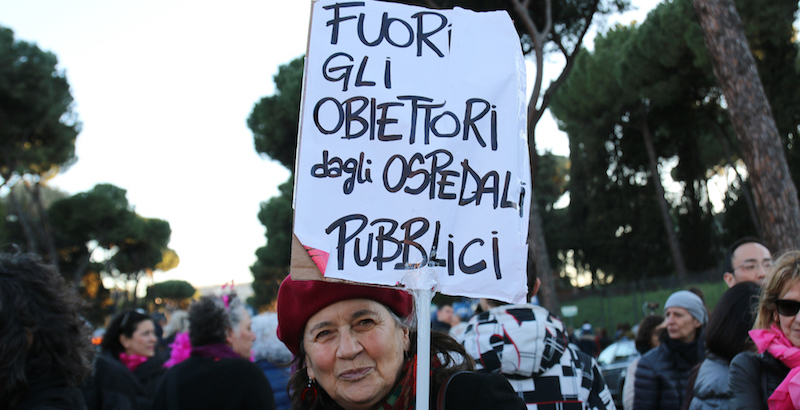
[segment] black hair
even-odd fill
[[[753,282],[740,282],[726,291],[719,299],[706,329],[705,340],[707,350],[729,361],[737,354],[747,349],[749,338],[748,331],[753,328],[760,291],[760,286]]]
[[[75,290],[49,265],[45,265],[37,255],[18,253],[12,254],[0,253],[0,347],[0,403],[14,408],[27,392],[30,378],[35,375],[51,375],[65,379],[70,386],[77,386],[89,375],[91,368],[92,351],[89,325],[79,316],[80,300]]]
[[[131,339],[139,324],[147,320],[153,320],[150,316],[138,312],[134,310],[129,310],[119,314],[113,318],[107,327],[100,346],[103,350],[111,353],[115,358],[119,359],[119,354],[125,352],[119,337],[123,335]]]
[[[636,335],[635,342],[636,349],[642,355],[654,347],[651,343],[653,333],[656,331],[656,327],[662,323],[665,318],[660,315],[650,315],[643,318],[639,324],[639,327]]]
[[[759,239],[755,237],[743,237],[735,242],[729,247],[724,260],[723,261],[722,272],[723,276],[726,273],[733,273],[734,268],[733,265],[733,257],[736,250],[741,246],[748,243],[756,243],[766,247],[766,245]]]
[[[230,294],[228,301],[228,306],[217,296],[205,296],[192,303],[189,310],[189,337],[192,346],[201,346],[226,342],[228,331],[237,327],[243,318],[244,308],[240,299],[234,294]]]

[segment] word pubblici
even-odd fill
[[[329,239],[335,241],[336,271],[372,266],[373,270],[408,270],[423,265],[443,267],[450,277],[458,272],[472,275],[487,269],[498,280],[502,278],[501,229],[492,225],[479,230],[444,225],[465,223],[452,218],[442,219],[454,209],[481,207],[482,213],[464,213],[470,217],[510,211],[516,219],[526,217],[524,179],[517,175],[516,161],[506,161],[504,156],[520,154],[513,138],[518,138],[518,129],[501,124],[503,110],[516,114],[518,108],[507,100],[491,101],[492,92],[473,95],[468,87],[455,93],[427,85],[424,70],[432,66],[431,78],[444,75],[450,55],[453,25],[446,14],[421,8],[410,14],[394,15],[389,11],[375,12],[366,1],[329,3],[323,6],[319,53],[308,67],[304,111],[305,130],[298,170],[299,186],[323,187],[329,194],[327,221],[316,225],[314,231],[323,230]],[[383,198],[378,207],[363,205],[374,198]],[[342,203],[339,214],[328,209]],[[409,214],[408,209],[423,211]]]

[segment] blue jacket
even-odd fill
[[[659,346],[651,350],[641,357],[635,375],[634,410],[680,410],[682,405],[691,371],[694,366],[704,359],[704,352],[700,347],[699,338],[690,344],[682,344],[684,348],[695,351],[696,360],[688,361],[670,349],[669,344],[680,344],[679,342],[671,341],[665,338]]]

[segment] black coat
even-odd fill
[[[12,408],[14,410],[81,410],[86,408],[81,391],[77,388],[68,386],[66,379],[57,377],[41,376],[30,380],[29,386],[26,395],[17,405]],[[0,402],[0,408],[5,408],[4,404]]]
[[[506,378],[500,374],[491,374],[467,372],[462,372],[456,374],[446,381],[443,385],[431,390],[430,409],[447,410],[462,410],[483,409],[506,410],[526,410],[526,403],[513,389]]]
[[[664,338],[659,346],[646,353],[639,361],[635,375],[634,410],[677,410],[681,409],[691,371],[695,364],[701,362],[704,358],[699,338],[690,344],[682,344],[687,351],[692,350],[693,360],[688,360],[671,349],[669,345],[679,345],[679,342],[672,341]]]
[[[82,388],[88,410],[149,410],[155,390],[166,371],[163,367],[160,359],[154,357],[137,367],[136,371],[132,372],[120,361],[108,352],[103,352],[96,358],[92,376]]]
[[[729,390],[731,394],[729,405],[729,410],[744,409],[767,409],[767,400],[777,387],[784,379],[790,370],[787,366],[767,352],[761,355],[751,352],[742,352],[731,360],[729,378]]]
[[[193,356],[168,370],[156,393],[152,410],[172,410],[185,409],[189,410],[206,409],[222,410],[229,409],[275,409],[275,405],[272,390],[266,377],[261,369],[255,364],[241,358],[224,358],[220,359]]]

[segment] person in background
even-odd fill
[[[758,301],[760,286],[753,282],[740,282],[726,291],[718,301],[705,332],[706,358],[699,367],[693,384],[690,383],[683,409],[698,410],[715,409],[724,410],[728,408],[730,395],[728,388],[729,364],[734,357],[745,350],[750,340],[748,333],[755,321],[754,308]]]
[[[499,373],[506,377],[517,394],[524,399],[528,409],[617,409],[597,363],[594,358],[569,345],[564,324],[543,307],[531,304],[508,304],[497,300],[480,299],[484,312],[470,318],[466,331],[460,339],[466,351],[477,364],[478,371],[492,374]],[[540,282],[537,277],[532,293],[536,295]]]
[[[251,329],[251,318],[241,301],[234,293],[218,296],[205,296],[192,303],[189,312],[189,336],[191,343],[191,356],[169,369],[158,389],[154,400],[153,409],[187,410],[204,409],[275,409],[273,393],[270,385],[262,370],[249,360],[255,336]]]
[[[615,333],[615,340],[635,340],[637,334],[633,331],[631,326],[629,322],[625,322],[617,325],[617,330]]]
[[[746,351],[735,356],[730,364],[729,385],[731,396],[729,409],[800,409],[800,400],[797,396],[797,387],[800,382],[800,322],[797,315],[800,310],[800,251],[790,251],[781,256],[774,265],[768,279],[764,284],[760,297],[754,328],[749,333],[756,346],[758,353]]]
[[[277,306],[279,322],[278,336],[295,355],[294,370],[290,381],[293,409],[383,409],[406,410],[416,407],[416,330],[409,325],[413,304],[412,296],[403,290],[341,282],[313,280],[293,280],[290,276],[283,281],[279,289]],[[474,363],[466,354],[461,346],[446,333],[430,331],[431,365],[429,405],[431,409],[455,410],[468,409],[525,409],[524,403],[514,392],[505,378],[498,374],[473,374]]]
[[[162,360],[155,355],[157,340],[155,333],[155,325],[149,316],[134,310],[128,310],[114,317],[109,324],[101,342],[101,352],[95,360],[93,377],[83,386],[84,396],[88,409],[149,409],[154,391],[165,371]]]
[[[595,340],[593,329],[592,325],[588,322],[585,322],[581,328],[581,333],[579,339],[575,343],[581,351],[592,357],[597,357],[598,353],[599,353],[597,344]]]
[[[606,329],[602,327],[597,329],[597,334],[595,337],[595,342],[597,346],[598,350],[598,356],[600,352],[601,352],[612,343],[612,340],[608,337],[608,333]]]
[[[155,334],[157,339],[156,350],[156,354],[163,358],[166,354],[168,348],[168,344],[165,343],[164,336],[164,326],[166,325],[167,321],[166,315],[162,312],[157,311],[155,312],[151,312],[150,316],[154,323],[155,330]]]
[[[702,299],[691,291],[681,290],[670,295],[665,304],[665,321],[667,332],[661,334],[660,345],[646,353],[639,361],[635,374],[633,410],[677,410],[681,408],[692,368],[705,358],[703,346],[700,342],[702,331],[707,322],[708,316]]]
[[[770,270],[772,262],[772,257],[769,250],[759,239],[751,237],[746,237],[738,240],[730,246],[726,256],[723,262],[723,279],[729,288],[743,281],[747,281],[756,282],[760,287],[763,283],[767,274]]]
[[[659,333],[663,331],[664,327],[664,317],[660,315],[648,315],[641,320],[635,338],[635,342],[636,348],[640,355],[643,355],[660,344],[659,337]],[[623,409],[628,410],[633,409],[634,392],[635,374],[641,356],[633,360],[627,369],[623,387]]]
[[[454,338],[457,339],[462,335],[465,330],[467,326],[466,322],[462,321],[462,317],[458,314],[454,314],[451,322],[451,326],[449,330],[450,335]]]
[[[292,354],[277,337],[278,320],[277,313],[271,312],[266,312],[253,317],[251,326],[256,339],[253,345],[253,353],[256,364],[262,369],[268,380],[274,393],[275,402],[277,410],[288,410],[291,406],[288,391],[288,381],[291,373],[288,367],[293,358]]]
[[[454,314],[454,310],[451,304],[447,303],[442,303],[438,308],[436,314],[436,320],[432,321],[431,326],[431,330],[436,331],[449,332],[453,318]]]
[[[17,410],[38,409],[83,409],[85,405],[81,391],[76,387],[90,374],[93,351],[90,342],[89,328],[77,313],[81,302],[72,286],[67,286],[62,276],[49,266],[42,263],[37,255],[17,253],[1,253],[0,258],[0,408]]]
[[[166,360],[165,367],[171,367],[188,358],[190,354],[191,346],[188,335],[189,325],[188,312],[181,310],[174,310],[169,317],[169,321],[164,328],[164,337],[163,342],[166,348],[161,357]]]

